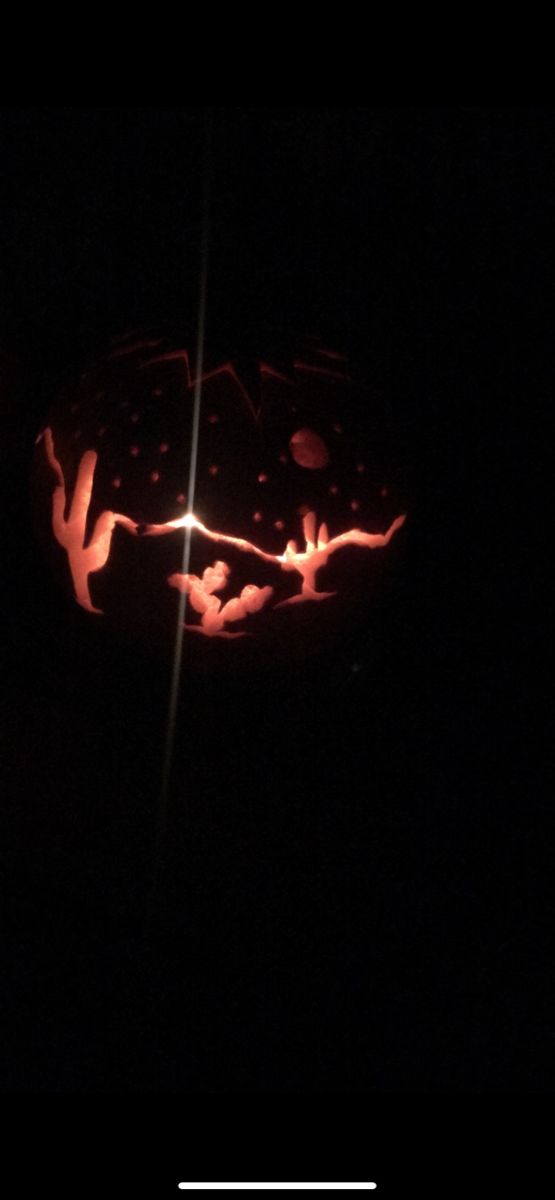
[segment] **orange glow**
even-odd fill
[[[239,597],[232,598],[222,606],[222,601],[212,593],[227,587],[230,569],[225,562],[218,560],[204,570],[202,579],[195,575],[175,573],[168,580],[169,585],[187,594],[192,608],[202,616],[200,625],[185,625],[187,629],[210,636],[233,637],[245,636],[245,632],[231,633],[223,628],[226,624],[242,620],[249,614],[259,611],[266,603],[273,593],[273,588],[268,586],[261,588],[252,584],[244,586]]]
[[[67,553],[77,602],[88,611],[99,613],[103,611],[93,605],[89,589],[89,575],[105,566],[110,553],[112,536],[116,524],[120,524],[133,533],[137,533],[137,524],[126,516],[107,510],[101,513],[96,522],[89,544],[85,546],[86,523],[93,490],[94,476],[98,455],[91,450],[85,452],[80,460],[74,491],[67,519],[65,515],[67,500],[64,476],[59,462],[56,458],[51,428],[47,428],[44,433],[44,439],[48,461],[57,478],[57,484],[52,495],[52,524],[55,537]]]
[[[329,454],[323,439],[311,429],[304,428],[299,430],[291,437],[289,445],[293,459],[299,465],[307,469],[321,469],[329,463]]]
[[[180,530],[194,531],[207,540],[252,554],[283,571],[299,576],[299,591],[283,600],[269,604],[276,588],[247,583],[237,595],[224,601],[215,594],[229,587],[230,567],[220,559],[205,568],[201,577],[188,573],[188,562],[183,563],[181,571],[169,576],[168,583],[189,599],[191,610],[199,616],[201,622],[184,626],[206,636],[235,637],[244,636],[244,632],[230,632],[227,626],[246,619],[266,606],[270,609],[310,601],[323,601],[336,593],[319,590],[317,584],[318,573],[336,550],[349,545],[369,549],[385,547],[406,519],[404,513],[394,520],[385,533],[371,533],[355,527],[331,538],[326,523],[317,519],[315,512],[304,505],[297,510],[302,517],[303,542],[287,540],[282,554],[271,553],[247,539],[209,529],[192,511],[160,524],[141,525],[141,533],[147,536],[165,535]],[[138,524],[126,515],[107,509],[98,516],[92,534],[87,539],[87,523],[92,498],[98,454],[90,448],[81,455],[72,496],[68,496],[62,467],[56,456],[52,431],[49,427],[36,440],[44,439],[47,460],[57,480],[52,495],[52,527],[55,539],[66,550],[76,601],[89,612],[102,612],[93,603],[90,592],[90,575],[106,566],[111,550],[113,530],[118,523],[134,535],[138,533]],[[291,438],[290,447],[295,462],[311,470],[327,465],[329,457],[325,443],[312,429],[301,429]],[[285,529],[285,521],[266,514],[266,527],[281,531]],[[264,519],[263,511],[256,510],[252,515],[253,522],[260,524]],[[161,480],[160,471],[154,470],[148,475],[152,484]],[[119,489],[122,481],[118,474],[111,479],[113,489]],[[140,454],[140,446],[131,445],[129,451],[134,458]],[[177,495],[177,504],[184,505],[188,502],[184,492]],[[336,483],[327,489],[334,497],[341,490]],[[350,507],[354,513],[360,508],[359,500],[351,500]],[[267,482],[268,476],[263,470],[258,476],[259,483]],[[210,475],[216,475],[220,468],[214,463],[209,468]],[[162,454],[169,450],[169,442],[158,445]],[[382,486],[380,495],[387,496],[387,488]],[[365,468],[360,463],[357,468],[360,474]],[[194,497],[189,495],[189,505],[194,504]]]
[[[304,550],[298,551],[296,541],[289,541],[282,555],[271,554],[245,539],[210,530],[191,513],[161,525],[147,525],[144,531],[145,535],[163,535],[182,528],[195,529],[210,540],[231,545],[243,551],[253,553],[266,561],[277,564],[283,571],[297,571],[302,579],[301,592],[275,605],[277,607],[308,600],[321,601],[335,593],[317,591],[316,576],[319,569],[326,564],[331,554],[346,545],[356,545],[362,548],[373,549],[386,546],[399,528],[405,523],[405,513],[396,518],[385,533],[369,533],[359,529],[352,529],[334,537],[330,541],[326,523],[321,523],[316,536],[316,515],[311,510],[303,517]],[[184,576],[179,578],[197,579],[197,577]],[[240,618],[227,616],[226,620]],[[174,587],[176,577],[172,577]]]

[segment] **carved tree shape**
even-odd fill
[[[63,471],[56,457],[51,429],[47,428],[43,434],[48,460],[58,480],[52,496],[52,523],[54,535],[67,552],[76,599],[81,606],[91,612],[102,613],[92,602],[89,587],[89,575],[103,568],[109,557],[113,532],[118,523],[134,533],[138,532],[137,525],[127,516],[108,510],[100,513],[89,541],[85,546],[87,519],[93,490],[97,453],[91,450],[85,452],[80,461],[72,500],[66,517],[67,496]]]
[[[224,562],[220,560],[204,570],[202,579],[195,575],[176,573],[169,577],[168,583],[188,595],[192,608],[201,615],[201,626],[185,624],[186,628],[209,636],[236,637],[244,636],[243,632],[233,633],[223,630],[226,624],[244,619],[248,614],[261,610],[273,593],[273,588],[268,586],[261,588],[253,584],[246,585],[242,590],[239,597],[231,598],[222,608],[222,601],[212,593],[226,587],[231,568]]]
[[[396,518],[385,533],[368,533],[359,529],[352,529],[330,540],[326,524],[322,522],[316,538],[316,518],[314,512],[308,512],[303,519],[303,530],[306,548],[300,552],[295,541],[289,541],[283,554],[277,555],[267,553],[248,540],[210,530],[191,513],[161,525],[147,525],[143,531],[146,535],[155,536],[170,533],[177,529],[184,528],[196,529],[209,539],[221,543],[232,545],[243,551],[253,553],[269,562],[273,562],[285,571],[297,571],[302,579],[301,592],[274,607],[310,600],[324,600],[335,593],[317,591],[316,574],[334,552],[347,545],[356,545],[370,549],[386,546],[399,528],[405,523],[405,513]]]

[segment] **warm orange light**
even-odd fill
[[[72,500],[67,519],[65,515],[67,501],[64,475],[55,454],[51,429],[47,428],[43,434],[48,460],[58,480],[52,496],[52,521],[54,536],[67,552],[76,598],[80,605],[90,611],[98,613],[102,611],[93,605],[89,589],[89,575],[105,566],[110,553],[112,536],[116,524],[120,524],[133,533],[137,533],[137,524],[125,515],[106,510],[98,517],[89,544],[85,546],[86,523],[91,499],[97,458],[96,452],[89,450],[84,453],[80,462]]]
[[[348,545],[355,545],[365,548],[372,549],[386,546],[398,529],[402,527],[406,518],[404,514],[396,518],[384,534],[366,532],[359,529],[352,529],[329,540],[327,524],[321,523],[316,536],[316,517],[314,512],[309,512],[303,517],[304,550],[298,551],[296,541],[289,541],[282,555],[271,554],[245,539],[210,530],[191,513],[161,525],[149,525],[143,530],[146,535],[154,536],[166,534],[181,528],[193,528],[210,540],[234,546],[240,550],[252,553],[279,566],[283,571],[297,571],[302,579],[301,592],[275,605],[276,608],[307,600],[322,601],[335,593],[318,591],[316,585],[316,573],[336,550]],[[188,590],[189,584],[185,581],[194,580],[197,587],[197,576],[172,576],[169,581],[172,586],[182,586],[182,590]],[[216,629],[212,616],[202,623],[202,631],[208,633],[220,632],[221,624]],[[257,610],[248,607],[242,615]],[[238,616],[233,617],[227,616],[226,620],[238,620]],[[266,602],[267,596],[258,607]],[[267,589],[257,589],[263,593]],[[220,616],[226,611],[226,605]]]
[[[138,524],[126,515],[107,510],[98,517],[92,534],[86,545],[86,529],[98,456],[94,450],[86,450],[80,460],[73,495],[66,515],[68,500],[63,472],[55,453],[52,431],[48,427],[38,440],[43,438],[49,463],[57,479],[52,498],[52,524],[54,535],[67,554],[76,598],[81,606],[92,612],[102,612],[91,601],[88,576],[104,567],[109,558],[114,527],[119,524],[133,534],[138,534]],[[303,507],[302,525],[305,548],[299,549],[295,541],[289,539],[282,554],[269,553],[249,540],[209,529],[191,511],[165,523],[142,526],[140,531],[147,536],[165,535],[178,530],[194,530],[206,539],[253,554],[283,571],[298,573],[301,581],[300,591],[275,605],[276,608],[311,600],[321,602],[335,593],[318,591],[316,575],[336,550],[351,545],[367,549],[385,547],[406,519],[404,514],[397,517],[385,533],[369,533],[355,527],[330,539],[326,523],[322,521],[317,529],[316,513]],[[224,561],[218,560],[205,568],[202,577],[187,573],[173,573],[167,582],[188,596],[192,609],[201,616],[200,624],[185,627],[208,636],[236,637],[243,635],[226,630],[226,625],[242,620],[267,605],[274,591],[274,587],[249,584],[224,604],[214,593],[227,587],[230,569]],[[284,521],[280,519],[273,522],[275,529],[284,529]],[[158,481],[160,472],[154,471],[149,476],[154,483]],[[252,514],[255,522],[263,520],[259,511]],[[115,488],[120,487],[120,476],[111,481]],[[178,502],[185,503],[185,493],[179,493]],[[351,508],[356,510],[359,501],[352,501]],[[131,447],[131,453],[138,452],[138,447]],[[334,484],[330,491],[338,490]]]
[[[226,624],[244,619],[248,614],[258,611],[262,608],[273,593],[273,588],[268,586],[261,588],[253,584],[244,586],[239,597],[232,598],[224,604],[213,593],[226,587],[230,570],[225,562],[219,560],[204,570],[202,579],[195,575],[174,573],[167,581],[172,586],[187,594],[192,608],[201,615],[201,626],[186,624],[186,628],[209,636],[234,637],[245,636],[242,632],[232,633],[223,629]]]

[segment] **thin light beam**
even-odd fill
[[[206,117],[205,129],[204,167],[203,172],[203,204],[198,311],[195,375],[193,399],[192,432],[188,492],[190,513],[194,510],[197,467],[205,341],[210,213],[211,123],[210,117]],[[167,820],[169,788],[172,767],[183,655],[183,643],[187,596],[183,591],[179,596],[176,636],[164,748],[157,829],[155,842],[154,861],[149,910],[150,915],[158,887],[163,846]],[[189,568],[193,525],[186,523],[182,559],[182,572],[187,575]]]

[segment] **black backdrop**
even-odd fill
[[[166,672],[86,633],[45,577],[29,527],[26,480],[33,437],[59,379],[108,336],[139,323],[177,317],[190,325],[198,290],[204,114],[201,110],[153,108],[4,109],[1,120],[1,358],[4,648],[3,684],[2,851],[8,898],[4,935],[5,1090],[44,1093],[365,1095],[533,1091],[548,1086],[545,1050],[547,1013],[529,998],[544,935],[532,912],[530,881],[541,878],[541,835],[518,790],[496,791],[486,759],[506,679],[488,668],[495,613],[489,605],[469,632],[476,565],[487,585],[494,573],[483,529],[505,436],[495,420],[514,401],[517,333],[526,327],[531,360],[547,324],[549,296],[537,273],[536,243],[547,240],[551,218],[553,113],[530,109],[215,109],[207,335],[249,354],[272,328],[314,330],[367,362],[407,464],[411,508],[399,571],[356,649],[359,672],[345,662],[317,665],[286,688],[207,684],[193,705],[184,683],[161,888],[148,936],[143,934],[169,682]]]

